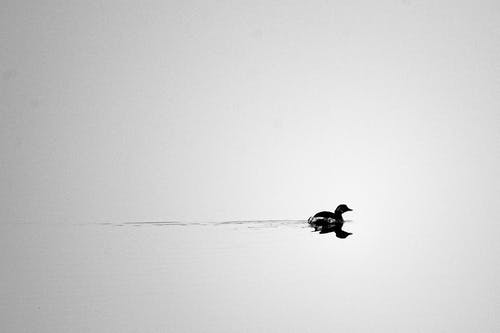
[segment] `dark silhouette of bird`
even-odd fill
[[[336,208],[335,212],[325,211],[320,212],[309,218],[308,222],[311,223],[322,223],[326,222],[322,220],[324,220],[332,222],[334,221],[338,222],[342,222],[344,221],[342,215],[344,213],[353,210],[343,203]]]
[[[321,234],[333,232],[337,235],[335,236],[343,239],[353,234],[342,230],[344,220],[342,214],[349,211],[353,211],[347,205],[341,204],[336,208],[335,212],[325,211],[320,212],[309,218],[308,221],[311,227],[312,227]]]

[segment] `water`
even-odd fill
[[[466,248],[470,240],[460,238],[462,234],[429,233],[430,222],[408,229],[380,220],[377,224],[358,218],[346,223],[344,229],[354,234],[344,239],[337,239],[334,233],[317,234],[302,220],[235,221],[213,222],[121,222],[74,224],[5,224],[1,226],[2,240],[0,257],[2,261],[1,292],[2,332],[281,332],[454,331],[495,331],[498,327],[498,271],[483,251],[494,251],[498,247],[484,238],[480,249]],[[444,230],[438,223],[435,230]],[[390,231],[379,226],[391,226]]]

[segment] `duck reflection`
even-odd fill
[[[315,227],[315,231],[319,231],[320,234],[330,233],[333,232],[335,233],[337,238],[345,239],[346,238],[350,235],[352,235],[352,233],[342,230],[342,228],[344,223],[342,222],[343,223],[336,222],[338,223],[334,223],[322,226],[317,229]]]

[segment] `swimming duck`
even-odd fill
[[[334,213],[333,213],[329,211],[323,211],[316,214],[308,219],[308,222],[311,224],[319,225],[319,226],[337,222],[344,222],[342,215],[344,213],[349,211],[353,211],[347,205],[343,204],[340,204],[336,209]]]
[[[333,232],[335,233],[337,238],[344,239],[353,234],[342,230],[344,222],[342,215],[343,213],[349,211],[353,211],[346,205],[341,203],[336,209],[334,213],[328,211],[324,211],[320,212],[309,218],[308,222],[315,230],[320,232],[321,234]]]

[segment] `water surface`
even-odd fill
[[[477,274],[471,274],[473,256],[456,257],[449,246],[440,253],[431,253],[425,244],[439,241],[440,237],[417,230],[394,237],[364,221],[354,220],[343,227],[354,234],[345,239],[337,239],[334,234],[316,234],[304,220],[265,220],[260,221],[180,222],[145,221],[39,225],[33,224],[6,224],[1,226],[3,238],[1,255],[3,264],[1,313],[7,314],[1,325],[2,331],[73,332],[209,332],[277,332],[311,332],[334,331],[343,332],[390,331],[469,331],[479,326],[492,332],[497,326],[498,296],[487,291],[497,291],[498,282],[490,279],[495,271],[484,268]],[[472,307],[482,309],[472,318],[465,316]]]

